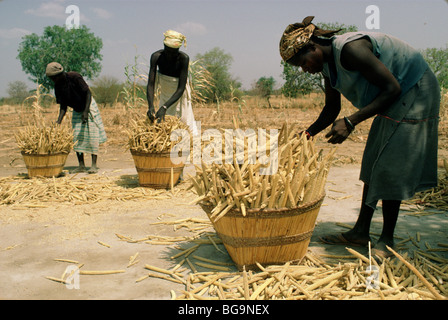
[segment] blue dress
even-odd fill
[[[331,86],[337,90],[349,100],[356,108],[361,109],[374,100],[381,90],[366,80],[360,72],[347,70],[341,64],[340,57],[343,46],[351,41],[363,38],[369,39],[373,46],[373,52],[377,57],[391,72],[400,84],[402,91],[400,97],[385,111],[374,118],[369,134],[362,160],[360,178],[369,188],[366,200],[366,204],[375,209],[378,200],[403,200],[411,198],[416,192],[437,186],[437,162],[440,91],[438,81],[421,54],[406,43],[392,36],[373,32],[350,32],[333,38],[332,42],[335,66],[335,70],[331,70],[328,64],[324,65],[323,75],[330,79]]]

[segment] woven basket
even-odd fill
[[[256,262],[262,265],[281,264],[302,259],[306,254],[317,216],[325,196],[325,194],[316,200],[294,208],[272,209],[249,209],[244,217],[238,209],[232,209],[223,217],[216,222],[210,219],[216,232],[221,239],[232,259],[241,271],[245,265],[246,270],[257,268]],[[209,218],[214,207],[203,203],[198,203],[207,214]]]
[[[66,162],[69,153],[40,154],[31,154],[22,152],[23,159],[27,168],[29,177],[35,177],[39,176],[46,177],[56,177],[60,175]]]
[[[131,151],[139,178],[139,185],[156,189],[168,189],[172,186],[176,185],[178,182],[185,165],[185,159],[178,158],[175,165],[171,160],[171,152],[153,153],[147,153],[131,150]]]

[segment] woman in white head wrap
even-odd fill
[[[184,44],[186,48],[186,37],[182,34],[178,32],[171,30],[169,30],[164,33],[165,38],[164,39],[164,45],[171,48],[178,49]]]
[[[199,134],[194,118],[191,102],[190,88],[188,82],[189,55],[179,50],[181,46],[186,44],[186,37],[182,34],[173,30],[169,30],[164,33],[164,48],[153,53],[150,60],[150,68],[148,78],[147,90],[148,110],[147,114],[150,120],[158,119],[158,121],[164,120],[165,114],[179,116],[182,121],[188,125],[193,135]],[[160,87],[160,95],[159,110],[155,113],[154,98],[157,87]]]

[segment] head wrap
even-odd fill
[[[62,65],[56,62],[52,62],[48,64],[46,68],[46,75],[49,76],[55,76],[63,72],[64,69],[63,69]]]
[[[169,30],[164,33],[165,38],[164,43],[165,45],[171,48],[179,48],[181,47],[183,42],[185,42],[184,45],[186,48],[186,37],[182,34],[178,32],[171,30]]]
[[[283,34],[279,44],[280,50],[280,54],[283,60],[286,61],[292,58],[298,51],[306,46],[309,42],[312,36],[321,36],[329,38],[341,30],[324,30],[311,23],[315,16],[309,16],[303,19],[302,23],[297,23],[288,25]]]

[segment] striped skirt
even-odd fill
[[[74,143],[75,141],[74,151],[79,153],[83,153],[98,154],[99,145],[107,141],[107,137],[98,107],[96,101],[92,98],[89,115],[87,124],[82,122],[82,112],[73,111],[72,120],[72,126],[74,133]]]

